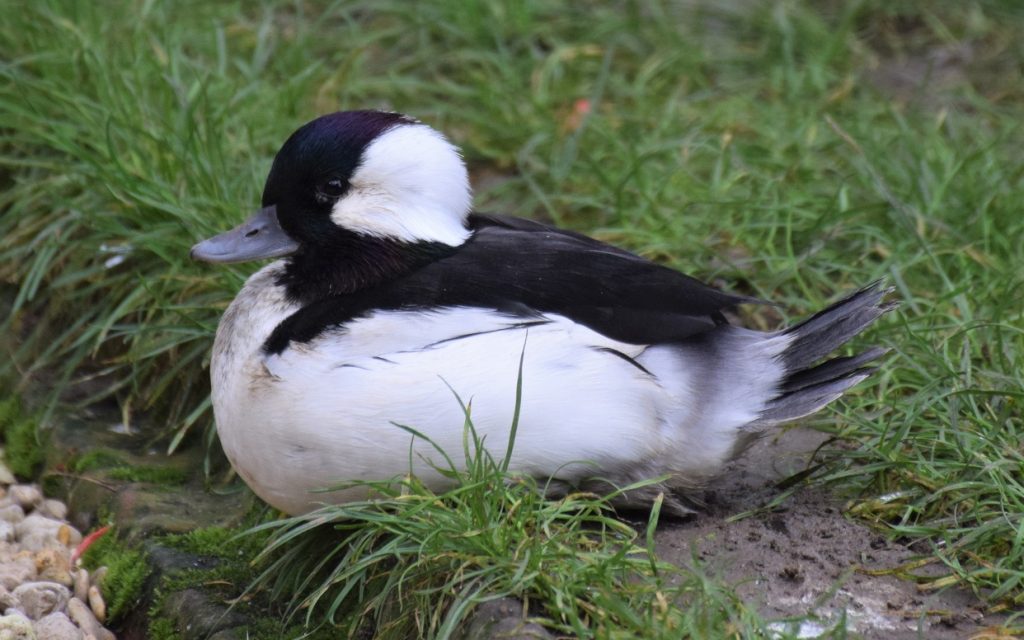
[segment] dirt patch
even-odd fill
[[[820,488],[802,488],[775,509],[729,523],[728,517],[767,505],[781,492],[774,483],[804,468],[811,453],[824,441],[824,434],[798,428],[759,442],[740,460],[732,464],[706,496],[706,509],[690,520],[662,524],[655,539],[661,558],[686,566],[695,554],[711,572],[738,586],[738,593],[771,620],[804,615],[811,610],[820,620],[801,624],[800,637],[813,637],[840,623],[845,615],[848,630],[867,638],[965,638],[987,626],[1001,623],[1002,617],[984,614],[984,605],[971,593],[957,589],[923,593],[914,583],[891,576],[873,576],[865,571],[891,569],[917,558],[920,554],[844,517],[842,501]]]

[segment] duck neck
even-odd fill
[[[283,271],[278,277],[277,284],[283,286],[290,301],[304,305],[332,296],[347,295],[399,278],[429,263],[453,253],[458,248],[439,242],[408,242],[353,233],[343,233],[335,237],[329,246],[305,246],[297,253],[289,257]]]

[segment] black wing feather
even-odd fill
[[[355,293],[323,299],[306,306],[278,326],[264,346],[269,353],[280,353],[291,341],[308,342],[325,330],[377,310],[423,310],[440,307],[465,306],[490,308],[520,316],[542,313],[557,313],[621,342],[643,344],[676,341],[704,332],[725,322],[722,309],[759,300],[725,293],[677,271],[577,233],[518,218],[474,214],[469,219],[474,235],[455,251],[404,276]]]

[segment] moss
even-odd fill
[[[162,542],[169,546],[198,555],[211,556],[234,561],[245,560],[256,556],[262,549],[266,536],[250,534],[239,537],[240,529],[218,527],[208,527],[194,530],[184,534],[172,534],[163,538]]]
[[[5,429],[8,424],[15,421],[21,417],[21,408],[19,399],[13,396],[4,400],[0,401],[0,428]]]
[[[141,482],[159,485],[177,485],[184,484],[188,479],[188,474],[185,470],[170,466],[162,465],[138,465],[132,464],[120,453],[104,449],[98,449],[89,452],[76,459],[71,466],[72,470],[77,473],[83,473],[87,471],[101,470],[109,479],[133,482]]]
[[[166,466],[133,466],[131,467],[117,467],[109,470],[106,475],[111,479],[135,482],[141,482],[162,485],[181,485],[188,481],[188,473],[182,469]]]
[[[76,473],[82,473],[88,471],[107,468],[124,465],[125,461],[124,457],[120,454],[116,452],[104,449],[94,449],[76,458],[70,465],[71,470]]]
[[[37,419],[33,416],[25,416],[19,398],[13,396],[0,402],[0,429],[5,445],[5,459],[7,465],[15,474],[24,478],[33,478],[41,467],[44,459],[44,442],[41,436]]]
[[[246,530],[244,526],[238,528],[210,527],[198,529],[187,533],[162,536],[158,543],[193,554],[220,559],[217,564],[209,568],[193,568],[171,571],[162,575],[156,590],[157,596],[150,613],[151,637],[172,640],[176,635],[161,636],[157,633],[175,633],[174,623],[161,617],[162,594],[169,594],[186,589],[200,588],[212,599],[219,602],[235,602],[234,609],[246,618],[244,636],[252,640],[271,640],[300,637],[323,640],[339,637],[337,628],[309,630],[292,620],[291,624],[282,621],[280,605],[269,599],[266,591],[251,592],[244,598],[238,599],[252,584],[259,571],[250,561],[265,545],[267,534],[252,534],[239,537],[239,533]],[[260,507],[249,514],[250,525],[266,518],[266,510]]]
[[[102,565],[109,568],[103,584],[105,597],[108,609],[108,619],[116,621],[122,614],[126,613],[137,604],[142,594],[142,588],[150,572],[143,553],[126,545],[116,538],[115,532],[111,531],[91,545],[83,557],[84,565],[92,570]]]
[[[165,618],[152,618],[148,627],[148,633],[147,637],[151,640],[181,640],[182,636],[178,632],[173,623],[169,620]]]

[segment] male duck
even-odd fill
[[[606,483],[619,484],[670,473],[666,488],[677,491],[701,485],[759,431],[815,412],[874,371],[864,365],[884,354],[883,348],[815,364],[888,310],[882,289],[873,284],[790,329],[766,333],[729,325],[721,311],[752,299],[719,291],[683,274],[582,235],[525,219],[472,213],[468,176],[458,150],[431,127],[399,113],[352,111],[323,116],[298,129],[277,153],[264,189],[261,209],[240,227],[195,245],[192,256],[212,263],[281,257],[252,275],[219,322],[211,365],[213,404],[220,441],[237,472],[262,499],[290,514],[305,512],[322,503],[363,499],[363,488],[316,492],[346,481],[386,480],[412,471],[428,484],[441,488],[446,480],[431,466],[443,462],[435,448],[396,425],[416,428],[457,461],[462,458],[464,414],[459,399],[469,405],[475,429],[497,456],[504,454],[516,406],[515,392],[522,353],[521,413],[510,469],[569,484]]]

